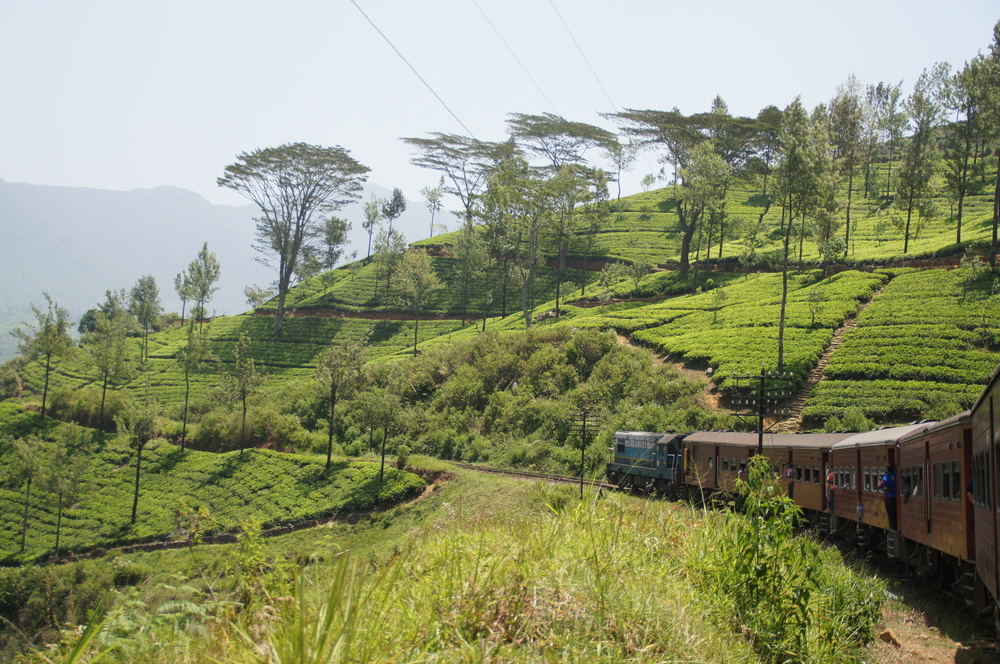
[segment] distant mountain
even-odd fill
[[[165,309],[180,311],[180,303],[173,289],[173,278],[192,261],[205,241],[219,258],[222,270],[219,290],[209,307],[217,314],[237,314],[247,309],[242,289],[248,284],[269,284],[276,278],[273,270],[254,260],[260,255],[253,250],[255,206],[214,205],[194,192],[167,186],[125,192],[0,182],[0,309],[21,309],[31,303],[42,304],[45,290],[75,318],[102,300],[107,289],[131,288],[141,275],[151,274],[156,278]],[[429,214],[419,201],[408,201],[408,209],[395,224],[411,242],[429,236]],[[366,256],[368,236],[361,228],[362,204],[353,204],[338,213],[354,223],[345,259],[355,250],[359,258]],[[362,193],[366,201],[372,192],[384,198],[391,190],[372,184]],[[455,218],[444,212],[438,220],[455,229]]]

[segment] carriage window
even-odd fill
[[[729,469],[729,459],[727,458],[723,458],[722,461],[722,470],[724,471],[728,471]]]
[[[709,457],[708,462],[708,467],[710,470],[714,468],[714,457]]]
[[[961,500],[962,490],[961,473],[959,461],[952,461],[952,499],[957,501]]]
[[[948,463],[942,463],[942,470],[941,497],[944,499],[950,499],[951,495],[951,477],[950,468]]]
[[[868,467],[864,467],[863,472],[863,485],[864,491],[871,491],[872,489],[870,471]]]
[[[941,489],[942,483],[941,472],[941,468],[940,464],[933,464],[933,497],[938,500],[941,496]]]
[[[799,482],[803,480],[803,466],[796,466],[795,471],[795,481]]]
[[[818,466],[814,466],[813,469],[813,483],[818,484],[820,481],[820,471]]]

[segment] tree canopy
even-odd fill
[[[261,213],[257,220],[257,250],[263,254],[265,263],[276,259],[278,300],[274,331],[280,334],[284,313],[285,298],[304,246],[312,240],[325,215],[340,208],[356,199],[369,170],[350,156],[349,151],[339,146],[324,147],[302,143],[296,143],[239,154],[236,163],[225,167],[225,174],[216,181],[219,185],[236,191],[257,205]]]

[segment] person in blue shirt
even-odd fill
[[[895,464],[889,464],[885,473],[881,478],[878,484],[878,488],[884,491],[884,500],[888,518],[890,531],[897,531],[897,481],[895,468]]]

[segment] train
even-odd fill
[[[619,486],[687,499],[727,498],[738,495],[738,483],[759,446],[776,476],[812,526],[822,535],[844,539],[862,550],[876,550],[906,565],[914,573],[952,591],[983,618],[991,616],[1000,634],[1000,438],[1000,366],[970,409],[942,421],[923,421],[864,432],[776,434],[723,431],[696,431],[684,434],[631,431],[617,431],[606,468],[607,481]],[[895,497],[881,485],[880,479],[891,471],[895,476]]]

